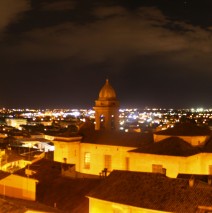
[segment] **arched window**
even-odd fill
[[[100,129],[104,129],[105,127],[105,117],[106,116],[102,115],[100,117]]]
[[[111,115],[111,129],[115,129],[115,116],[113,115]]]

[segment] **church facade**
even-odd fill
[[[133,171],[145,172],[162,173],[174,178],[180,173],[187,174],[197,174],[212,175],[212,150],[197,146],[194,147],[180,137],[170,135],[162,140],[158,140],[154,141],[154,138],[144,133],[127,133],[119,131],[119,102],[116,97],[116,93],[107,79],[105,83],[100,91],[98,99],[95,102],[94,111],[95,109],[95,130],[89,132],[88,137],[87,135],[76,137],[65,138],[51,136],[55,146],[54,159],[56,161],[75,165],[76,174],[97,176],[102,175],[107,175],[114,170]],[[210,139],[208,135],[204,136],[201,135],[201,138],[207,138],[207,143],[211,143]]]

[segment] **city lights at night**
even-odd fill
[[[1,72],[0,95],[0,213],[24,212],[87,213],[150,213],[154,212],[199,213],[208,213],[212,211],[212,104],[211,99],[212,59],[212,0],[195,1],[145,0],[89,0],[0,0],[0,68]]]

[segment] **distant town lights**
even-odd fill
[[[202,108],[197,108],[197,110],[195,111],[199,112],[203,112],[205,110]]]

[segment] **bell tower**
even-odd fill
[[[116,98],[116,94],[113,88],[110,84],[108,79],[107,78],[105,84],[102,88],[99,93],[99,97],[98,100],[95,101],[95,107],[92,108],[95,110],[95,130],[103,130],[101,129],[110,130],[119,130],[119,102]]]

